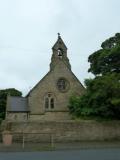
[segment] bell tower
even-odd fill
[[[60,33],[58,33],[58,38],[56,42],[52,48],[52,52],[53,52],[50,65],[50,70],[53,70],[57,63],[59,63],[61,60],[71,71],[71,66],[69,62],[69,60],[67,56],[67,48],[60,35]]]

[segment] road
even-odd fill
[[[1,152],[0,155],[0,160],[120,160],[120,148],[118,149],[85,149],[77,150],[59,151],[54,151],[36,152],[21,152],[11,153]]]

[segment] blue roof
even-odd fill
[[[7,111],[12,112],[28,112],[29,111],[28,108],[27,98],[21,97],[15,97],[9,96],[7,103]]]

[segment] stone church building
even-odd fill
[[[58,38],[56,42],[52,48],[52,54],[49,72],[39,81],[27,95],[26,97],[16,97],[8,96],[7,100],[6,115],[6,120],[11,121],[23,121],[30,120],[28,121],[41,120],[47,121],[64,120],[68,120],[72,117],[70,117],[68,108],[69,98],[73,95],[82,95],[85,89],[80,82],[74,74],[71,69],[71,67],[67,54],[67,48],[62,39],[60,35],[61,34],[58,34]]]

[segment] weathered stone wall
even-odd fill
[[[33,114],[23,113],[7,113],[6,120],[9,121],[14,122],[18,121],[22,122],[23,120],[23,122],[28,120],[30,121],[34,121],[38,120],[36,121],[42,121],[40,120],[45,121],[49,121],[47,120],[51,121],[64,119],[62,120],[70,120],[71,118],[70,114],[68,113],[70,112],[63,112],[65,111],[61,112],[57,112],[47,111],[46,113],[39,115],[40,114],[31,115]]]
[[[7,113],[6,120],[11,121],[26,121],[28,118],[28,113],[18,113],[12,112],[14,113]]]
[[[79,95],[83,94],[84,90],[85,90],[83,86],[82,86],[78,80],[74,75],[66,66],[63,61],[59,61],[59,62],[53,70],[49,72],[48,73],[33,89],[30,93],[28,97],[28,101],[30,109],[30,114],[34,115],[38,114],[42,114],[46,113],[45,104],[45,95],[48,93],[52,93],[54,97],[54,104],[55,104],[53,109],[50,110],[55,111],[68,111],[68,107],[67,107],[69,102],[69,98],[73,95]],[[68,81],[69,85],[68,90],[64,92],[60,92],[57,87],[57,82],[60,77],[61,79],[61,77],[66,79]]]
[[[59,142],[65,142],[70,141],[68,142],[75,141],[84,141],[107,140],[120,140],[120,121],[103,122],[89,121],[76,121],[78,122],[72,121],[51,122],[47,121],[45,122],[40,121],[42,122],[23,122],[25,123],[17,122],[13,122],[9,124],[9,129],[13,132],[22,132],[24,131],[25,133],[52,133],[53,135],[54,141]],[[5,122],[4,124],[4,131],[5,129]],[[43,134],[43,139],[45,138]]]
[[[29,121],[36,121],[36,120],[40,121],[38,120],[46,121],[50,120],[48,121],[62,120],[60,119],[65,120],[70,120],[71,118],[70,114],[68,113],[70,112],[57,112],[53,111],[55,112],[50,111],[48,112],[44,113],[46,114],[40,115],[30,115],[29,117]]]

